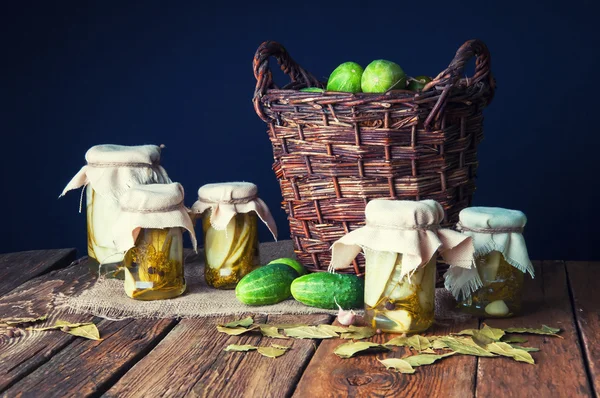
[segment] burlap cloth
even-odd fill
[[[325,313],[334,314],[338,312],[306,306],[292,299],[271,306],[248,306],[237,301],[234,290],[219,290],[208,287],[203,278],[204,256],[200,249],[198,255],[189,255],[185,267],[187,290],[185,294],[175,299],[155,301],[135,301],[126,296],[123,286],[123,281],[112,279],[100,279],[89,289],[76,296],[68,296],[61,294],[54,298],[54,305],[58,308],[63,308],[72,313],[89,314],[104,318],[115,320],[131,318],[197,318],[209,316],[237,315],[245,313],[278,314],[304,314]],[[455,300],[445,289],[436,289],[436,319],[461,321],[470,317],[454,310]],[[265,264],[274,259],[284,257],[293,257],[293,246],[290,240],[285,241],[262,243],[260,247],[261,264]],[[355,311],[361,316],[363,311]]]

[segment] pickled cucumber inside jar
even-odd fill
[[[205,242],[205,278],[208,285],[216,288],[227,289],[233,289],[242,277],[249,273],[259,265],[258,245],[257,216],[255,212],[237,214],[233,216],[224,230],[219,230],[213,227],[210,222],[211,210],[207,210],[203,218],[203,227]]]
[[[492,317],[509,317],[519,312],[521,308],[521,300],[524,278],[524,273],[507,262],[503,255],[498,251],[493,251],[476,259],[477,272],[483,284],[484,285],[475,291],[468,297],[462,300],[458,305],[465,311],[479,316]]]
[[[434,314],[436,261],[435,257],[412,273],[408,275],[402,276],[402,254],[390,252],[365,249],[366,266],[365,285],[365,318],[374,328],[393,333],[412,333],[421,332],[429,328],[433,322]]]

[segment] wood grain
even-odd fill
[[[102,341],[95,341],[83,339],[77,339],[33,372],[14,385],[5,392],[7,396],[65,397],[98,395],[105,391],[136,362],[154,347],[158,341],[164,337],[177,321],[168,319],[162,320],[142,319],[144,320],[128,320],[116,322],[103,320],[98,325]]]
[[[337,339],[323,341],[307,367],[294,393],[293,397],[395,397],[399,396],[416,397],[458,397],[473,396],[477,358],[465,356],[456,356],[444,359],[432,366],[419,367],[415,374],[407,375],[386,369],[377,359],[392,358],[399,358],[409,355],[409,349],[393,346],[393,351],[388,353],[362,355],[347,359],[341,359],[333,353],[334,349],[345,341]],[[445,325],[435,325],[425,335],[444,335],[464,329],[478,327],[477,319],[472,319]],[[383,334],[372,337],[369,341],[380,343],[387,342],[397,335]]]
[[[240,316],[182,320],[153,351],[138,363],[104,395],[109,397],[148,396],[172,397],[177,396],[196,396],[227,397],[243,396],[280,397],[292,390],[314,348],[312,340],[283,340],[265,339],[259,334],[232,336],[217,332],[215,326],[238,318]],[[287,345],[292,344],[294,349],[278,359],[263,357],[255,352],[246,353],[224,352],[224,348],[231,344],[269,345],[272,343]],[[271,322],[318,323],[327,321],[331,318],[326,315],[303,315],[301,316],[272,316]],[[266,322],[266,316],[254,316],[255,322]]]
[[[25,283],[0,299],[0,317],[37,317],[48,314],[48,320],[38,326],[52,325],[58,319],[75,322],[92,321],[92,316],[66,314],[52,309],[51,302],[53,296],[58,293],[73,294],[88,286],[93,282],[93,278],[89,275],[87,265],[85,261],[63,269],[45,274]],[[23,336],[16,338],[9,338],[4,334],[0,334],[0,393],[46,362],[55,354],[73,341],[76,337],[60,332],[31,332],[22,330]]]
[[[583,343],[583,350],[586,357],[592,386],[596,395],[600,395],[600,290],[597,283],[600,279],[600,263],[596,262],[567,262],[567,271],[570,287],[572,294],[574,311],[581,339]]]
[[[539,327],[543,324],[562,329],[561,335],[563,339],[555,337],[526,335],[528,341],[525,345],[540,348],[541,352],[531,353],[537,364],[530,365],[507,358],[479,358],[476,396],[489,397],[499,396],[506,397],[588,397],[592,395],[586,374],[571,306],[564,263],[560,262],[544,262],[542,266],[538,261],[535,265],[536,276],[534,280],[528,278],[525,287],[523,312],[521,316],[505,319],[489,319],[484,322],[497,328],[520,327]]]
[[[66,267],[75,259],[76,249],[60,249],[58,250],[38,250],[4,254],[0,254],[0,297],[14,289],[29,280],[50,271]],[[0,318],[2,316],[0,311]]]

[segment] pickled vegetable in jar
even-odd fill
[[[87,244],[90,260],[90,268],[93,274],[99,274],[109,278],[116,277],[123,279],[124,275],[117,271],[123,259],[123,254],[115,247],[112,230],[119,213],[118,199],[128,189],[132,182],[139,184],[166,183],[171,182],[166,172],[160,165],[160,157],[161,147],[153,145],[131,146],[109,145],[97,145],[87,151],[85,157],[87,163],[73,178],[65,188],[61,195],[65,195],[69,191],[84,186],[86,187]]]
[[[471,270],[457,269],[451,266],[445,276],[445,285],[459,301],[459,308],[468,313],[483,317],[507,317],[520,313],[525,272],[534,277],[534,269],[529,257],[522,232],[526,222],[526,216],[520,211],[499,208],[481,207],[471,207],[461,211],[457,228],[466,235],[472,237],[475,247],[475,260],[476,268]]]
[[[186,286],[184,274],[183,242],[182,235],[184,230],[189,231],[194,249],[196,249],[196,241],[192,221],[188,211],[183,204],[184,192],[179,183],[155,184],[134,186],[121,197],[119,218],[114,228],[116,246],[124,252],[124,259],[120,265],[125,280],[124,285],[125,292],[129,297],[139,300],[154,300],[174,298],[184,293]]]
[[[365,319],[373,328],[392,333],[413,333],[426,331],[434,321],[435,302],[436,260],[439,253],[446,262],[462,267],[472,268],[473,245],[470,238],[452,230],[440,228],[439,223],[444,217],[444,211],[440,204],[432,200],[414,201],[400,201],[377,199],[368,203],[365,210],[366,225],[347,234],[333,244],[330,271],[346,268],[362,250],[366,258],[365,273]]]
[[[202,218],[204,238],[205,266],[205,278],[208,285],[215,288],[224,289],[233,289],[244,276],[260,265],[259,260],[258,218],[264,222],[276,239],[276,226],[268,207],[257,195],[257,188],[255,184],[243,182],[209,184],[202,186],[198,192],[198,200],[192,207],[193,213]]]

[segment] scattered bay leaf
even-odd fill
[[[279,333],[278,329],[276,327],[263,324],[262,323],[259,327],[261,332],[263,336],[273,338],[287,339],[288,337]]]
[[[485,348],[487,345],[497,341],[492,338],[488,337],[486,334],[482,333],[479,331],[475,331],[471,338],[475,343],[481,347]]]
[[[389,359],[378,360],[388,369],[393,369],[399,372],[406,374],[413,374],[415,371],[410,363],[409,363],[403,359],[395,358],[387,358]]]
[[[272,344],[271,346],[275,348],[287,350],[292,349],[292,347],[288,346],[284,346],[276,344]]]
[[[61,329],[64,327],[75,328],[89,325],[93,325],[93,323],[92,322],[80,323],[71,323],[67,321],[65,321],[57,320],[53,326],[49,326],[40,328],[30,328],[32,327],[27,328],[27,330],[34,331],[39,331],[56,330]]]
[[[474,332],[478,331],[480,329],[465,329],[461,331],[456,333],[451,333],[451,335],[467,335],[472,336]]]
[[[538,348],[534,347],[530,347],[522,346],[515,344],[508,344],[512,347],[516,349],[520,349],[529,352],[538,352],[541,350]]]
[[[47,319],[47,315],[46,315],[39,317],[35,318],[31,317],[19,318],[12,318],[0,319],[0,323],[6,324],[8,326],[16,326],[21,325],[25,323],[35,323],[39,322],[44,321]]]
[[[478,345],[470,338],[457,338],[449,336],[441,339],[450,349],[458,353],[468,355],[480,356],[487,357],[491,357],[496,356],[490,352],[486,349]]]
[[[496,354],[512,358],[518,361],[535,364],[534,360],[528,352],[522,349],[518,349],[513,347],[506,343],[500,342],[495,342],[488,345],[486,348],[488,351]]]
[[[511,343],[526,343],[528,340],[522,337],[514,335],[505,335],[501,340],[502,342]]]
[[[341,334],[340,338],[345,339],[352,339],[359,340],[369,338],[376,334],[376,330],[372,328],[367,326],[365,327],[350,325],[348,328],[346,333]]]
[[[438,338],[432,341],[432,347],[434,350],[447,349],[449,348],[447,344],[440,339],[442,338]]]
[[[483,325],[485,326],[479,330],[477,333],[495,341],[499,341],[504,335],[505,334],[504,330],[496,328],[493,328],[487,325]]]
[[[317,326],[319,329],[323,329],[331,332],[338,333],[346,333],[350,330],[348,328],[334,325],[325,324],[321,324]]]
[[[422,351],[421,352],[421,353],[426,354],[436,354],[436,353],[432,348],[428,348]]]
[[[405,361],[409,363],[412,367],[416,367],[425,365],[429,365],[435,362],[440,359],[450,356],[455,355],[457,352],[452,352],[445,354],[441,355],[431,354],[420,354],[402,358]]]
[[[523,333],[543,335],[548,335],[556,337],[563,338],[563,337],[557,334],[561,331],[559,328],[554,328],[544,325],[540,329],[530,328],[512,328],[504,329],[505,332],[510,333]]]
[[[257,350],[261,355],[272,358],[276,358],[283,355],[288,350],[275,347],[258,347]]]
[[[344,343],[336,347],[334,351],[335,354],[342,358],[349,358],[362,351],[371,350],[375,350],[379,351],[384,350],[391,350],[383,345],[375,343],[369,342],[347,342],[349,343]]]
[[[288,324],[266,324],[269,326],[274,327],[278,329],[288,329],[305,326],[310,326],[306,324],[290,323],[286,323]]]
[[[222,326],[230,328],[242,327],[247,328],[253,324],[253,318],[251,317],[247,317],[242,319],[230,322]]]
[[[408,346],[408,338],[405,336],[399,336],[392,339],[385,343],[383,344],[385,345],[389,345],[401,347],[406,346]]]
[[[57,320],[55,324],[56,326],[60,326],[64,332],[75,336],[82,337],[92,340],[101,340],[99,331],[94,323],[81,324],[80,326],[72,326],[77,324],[72,324],[66,321]]]
[[[325,329],[321,329],[315,326],[302,326],[288,329],[284,329],[286,336],[295,338],[304,339],[325,339],[327,338],[338,337],[338,334],[334,332]]]
[[[217,325],[217,330],[220,332],[225,333],[229,335],[240,335],[256,329],[260,326],[256,325],[248,328],[243,327],[239,327],[231,328],[220,325]]]
[[[223,350],[226,351],[241,352],[245,352],[258,349],[257,348],[257,347],[250,345],[240,345],[230,344]]]
[[[426,349],[431,347],[431,344],[428,338],[425,337],[417,334],[410,337],[408,337],[407,342],[408,346],[419,351],[422,351]]]

